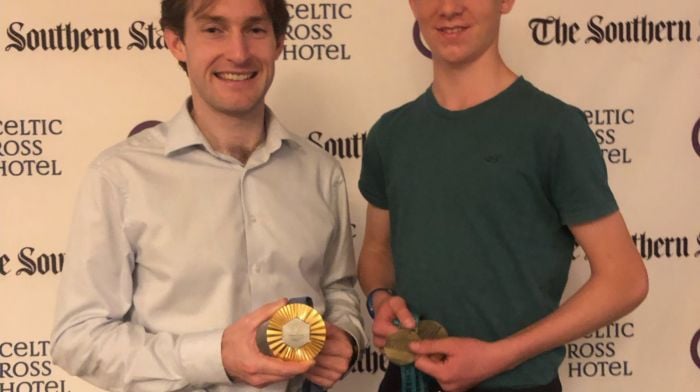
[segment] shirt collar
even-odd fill
[[[191,97],[182,106],[175,116],[165,124],[166,130],[166,142],[164,148],[164,154],[168,156],[191,147],[201,146],[212,154],[217,155],[212,148],[190,115],[191,103]],[[266,127],[266,138],[261,147],[266,150],[267,154],[271,154],[282,146],[286,142],[296,146],[299,144],[294,135],[288,131],[275,115],[270,108],[266,106],[265,111]]]

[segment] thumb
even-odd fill
[[[281,298],[273,302],[268,303],[264,305],[252,312],[245,316],[255,329],[272,317],[276,311],[288,303],[288,300],[285,298]]]
[[[415,354],[423,355],[440,354],[447,354],[451,346],[449,341],[449,337],[448,339],[430,339],[413,342],[410,343],[409,347],[411,351]]]

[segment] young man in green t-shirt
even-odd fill
[[[511,10],[515,0],[408,0],[425,39],[433,54],[434,79],[430,88],[415,100],[382,116],[368,135],[359,186],[368,201],[366,231],[359,264],[360,283],[368,298],[368,306],[376,315],[373,327],[374,344],[382,350],[389,335],[397,331],[396,320],[405,328],[415,328],[417,317],[438,321],[445,326],[451,338],[411,343],[410,348],[416,355],[415,368],[432,377],[430,389],[449,391],[562,391],[556,372],[563,358],[562,345],[630,312],[645,298],[648,288],[646,270],[632,242],[607,181],[606,170],[594,137],[580,111],[542,92],[507,67],[498,50],[500,18]],[[590,263],[591,277],[572,297],[560,305],[575,241],[583,247]],[[383,380],[380,391],[401,390],[399,372],[393,365]]]

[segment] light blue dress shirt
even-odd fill
[[[309,296],[326,320],[349,332],[362,348],[365,341],[355,286],[355,268],[345,182],[340,165],[324,151],[286,130],[268,109],[266,116],[268,126],[265,140],[243,166],[232,157],[215,152],[195,125],[185,105],[172,120],[144,131],[106,150],[91,164],[79,194],[67,251],[67,258],[59,288],[51,351],[56,364],[100,387],[116,391],[251,391],[256,389],[230,382],[223,368],[220,354],[223,329],[265,303],[284,297]],[[270,385],[266,391],[294,390],[300,381]]]

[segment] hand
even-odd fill
[[[382,349],[385,345],[387,336],[396,332],[398,328],[394,323],[395,320],[399,320],[401,326],[411,329],[416,327],[416,322],[408,308],[404,299],[398,296],[392,296],[388,293],[379,291],[375,293],[373,299],[375,306],[376,314],[372,329],[373,335],[373,343],[377,348]]]
[[[348,370],[353,352],[353,341],[346,332],[327,322],[326,326],[327,330],[326,341],[323,349],[315,359],[315,364],[306,374],[306,378],[310,381],[329,390]]]
[[[416,355],[415,367],[436,379],[444,392],[466,391],[487,379],[503,372],[511,368],[517,363],[515,359],[509,355],[507,350],[500,346],[499,342],[491,343],[471,338],[444,338],[446,339],[426,340],[411,343],[410,348]]]
[[[221,351],[223,366],[229,377],[257,388],[262,388],[270,384],[287,380],[297,375],[307,372],[314,365],[313,361],[298,362],[286,361],[265,355],[260,352],[256,342],[256,331],[259,326],[270,318],[278,309],[286,304],[288,300],[284,298],[265,305],[243,317],[225,329],[222,338]]]

